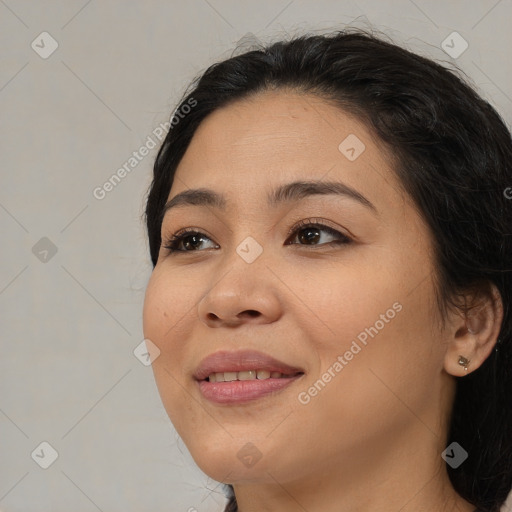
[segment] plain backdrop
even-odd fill
[[[250,1],[222,0],[159,1],[83,0],[0,0],[0,227],[3,245],[0,254],[0,328],[2,355],[0,362],[0,512],[43,512],[221,511],[225,502],[220,485],[200,472],[175,432],[161,404],[151,370],[141,355],[143,297],[152,268],[141,217],[157,148],[133,165],[128,159],[149,140],[169,118],[189,82],[214,61],[228,57],[240,40],[268,42],[299,33],[335,30],[349,24],[374,26],[411,50],[462,69],[482,95],[494,105],[509,125],[512,118],[511,1],[377,0],[345,1],[266,0]],[[103,186],[123,165],[131,170],[113,188]],[[442,48],[450,40],[451,56]]]

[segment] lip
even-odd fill
[[[250,350],[241,350],[237,351],[219,351],[209,355],[202,360],[194,373],[194,378],[199,381],[204,381],[211,373],[236,372],[254,370],[263,370],[280,372],[285,375],[293,375],[299,372],[304,373],[303,369],[289,365],[266,354],[258,351]],[[252,382],[250,381],[237,381],[240,382]],[[268,379],[271,380],[280,380],[278,379]]]
[[[304,376],[302,372],[301,374],[291,377],[271,378],[259,380],[257,379],[253,380],[222,382],[216,382],[212,383],[206,380],[197,381],[199,389],[203,397],[212,402],[219,404],[227,404],[232,405],[246,403],[262,398],[269,395],[273,395],[289,386],[294,382]]]
[[[208,400],[218,404],[237,404],[249,402],[279,392],[305,375],[302,368],[292,366],[261,352],[252,350],[240,350],[235,352],[221,351],[211,354],[203,359],[194,373],[197,384],[202,396]],[[223,382],[210,382],[205,379],[213,373],[248,371],[246,370],[263,370],[279,372],[287,377]]]

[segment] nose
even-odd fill
[[[260,265],[257,272],[249,265],[244,262],[239,262],[229,268],[220,279],[213,280],[209,288],[198,304],[198,316],[203,323],[210,327],[235,327],[245,323],[262,324],[275,322],[282,315],[282,309],[278,295],[277,284],[272,272]]]

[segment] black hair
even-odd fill
[[[316,95],[361,119],[383,145],[400,183],[431,230],[434,242],[436,292],[441,319],[445,320],[447,308],[455,307],[466,313],[466,306],[460,298],[463,292],[488,290],[491,283],[499,290],[503,306],[503,319],[495,349],[478,369],[457,380],[456,393],[447,436],[447,445],[456,440],[470,455],[456,470],[447,464],[449,477],[457,493],[486,512],[498,512],[512,488],[512,321],[511,313],[512,201],[504,191],[512,192],[512,143],[510,133],[497,111],[454,71],[364,30],[349,28],[325,35],[303,35],[248,51],[214,64],[194,80],[180,102],[176,112],[193,100],[195,106],[173,124],[159,150],[154,165],[154,176],[148,192],[145,214],[152,262],[156,266],[161,240],[162,212],[172,185],[176,169],[200,123],[214,110],[264,91],[278,89]],[[225,511],[237,511],[237,506],[232,486],[227,486],[230,500]]]

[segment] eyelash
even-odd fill
[[[305,219],[294,225],[287,233],[287,240],[294,234],[308,227],[315,228],[320,228],[319,231],[324,231],[333,236],[339,237],[341,239],[321,244],[312,244],[310,247],[330,245],[346,245],[352,242],[350,238],[336,230],[314,219]],[[198,252],[201,250],[193,250],[189,251],[177,248],[182,241],[189,236],[193,235],[197,235],[208,240],[212,240],[201,232],[192,228],[184,228],[168,238],[164,241],[163,246],[170,253],[180,252],[184,253],[191,252]],[[303,245],[308,248],[308,244],[290,243],[289,245]]]

